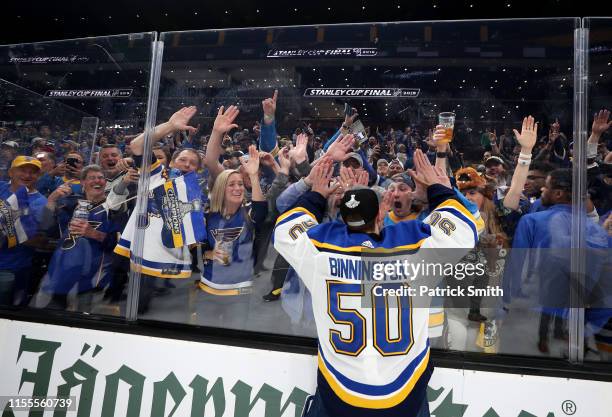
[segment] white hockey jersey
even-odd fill
[[[378,297],[371,282],[366,282],[366,261],[377,253],[397,253],[416,262],[417,253],[422,253],[424,248],[456,248],[445,262],[455,263],[476,244],[478,238],[476,222],[473,215],[455,199],[446,199],[423,221],[402,222],[384,228],[379,236],[348,231],[346,224],[336,221],[318,225],[315,215],[305,207],[298,207],[285,213],[278,218],[274,234],[274,244],[279,253],[290,263],[311,293],[319,343],[318,368],[318,390],[330,415],[347,416],[381,416],[414,415],[425,399],[426,388],[432,369],[429,360],[428,326],[429,308],[413,308],[412,297]]]
[[[162,234],[164,220],[159,213],[159,208],[153,209],[153,191],[149,191],[149,204],[145,229],[146,236],[142,259],[138,262],[134,262],[132,254],[132,244],[137,229],[136,224],[138,217],[135,211],[131,215],[114,250],[116,254],[127,257],[131,259],[131,268],[148,275],[163,278],[190,278],[192,273],[191,268],[192,261],[188,246],[170,248],[164,245]],[[151,167],[149,190],[153,190],[167,181],[162,174],[164,167],[158,162],[154,162]]]

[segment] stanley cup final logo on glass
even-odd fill
[[[319,97],[333,98],[342,97],[377,98],[414,98],[418,97],[420,93],[420,89],[416,88],[349,88],[307,88],[304,92],[304,97],[314,98]]]
[[[134,89],[125,88],[123,89],[98,89],[94,90],[90,89],[76,90],[47,90],[44,96],[56,98],[70,99],[107,98],[122,98],[131,97]]]
[[[227,266],[231,263],[233,248],[234,241],[238,239],[242,232],[244,228],[242,225],[241,227],[237,227],[224,229],[213,229],[211,232],[216,242],[214,247],[220,249],[224,252],[222,259],[220,259],[221,263]]]
[[[37,56],[15,57],[10,57],[9,60],[10,63],[17,63],[40,64],[47,64],[58,63],[62,64],[77,63],[84,63],[89,61],[89,57],[71,54],[72,55],[60,56]]]
[[[360,48],[338,47],[336,48],[298,48],[276,49],[269,50],[267,54],[267,58],[291,58],[300,57],[317,58],[340,57],[373,57],[378,55],[378,48]]]

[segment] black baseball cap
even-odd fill
[[[379,209],[379,197],[375,191],[366,187],[354,187],[345,192],[340,204],[340,212],[343,220],[350,227],[360,227],[369,223],[377,217]]]

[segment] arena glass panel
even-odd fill
[[[126,35],[0,46],[1,189],[0,302],[3,308],[22,308],[43,309],[89,315],[125,316],[126,290],[130,270],[129,260],[116,254],[114,250],[135,203],[138,161],[130,156],[129,141],[143,130],[147,113],[154,33],[140,33]]]
[[[463,281],[475,288],[499,288],[484,297],[437,297],[430,313],[430,342],[433,347],[451,350],[550,357],[568,357],[568,318],[572,195],[570,147],[574,121],[574,31],[578,26],[578,19],[504,21],[426,22],[219,30],[162,33],[164,48],[157,113],[158,131],[143,153],[152,165],[157,160],[170,161],[156,179],[158,202],[149,206],[143,261],[152,266],[140,281],[139,319],[172,322],[287,335],[316,336],[310,294],[286,262],[274,249],[271,241],[275,220],[295,203],[295,196],[284,191],[301,178],[343,125],[363,142],[354,149],[358,154],[336,163],[356,171],[372,169],[365,181],[395,193],[387,224],[427,216],[426,204],[417,198],[420,193],[402,173],[413,166],[414,150],[421,149],[433,163],[439,162],[456,181],[456,191],[481,208],[480,245],[461,262],[483,265],[485,275]],[[223,186],[213,189],[211,177],[240,166],[251,144],[272,156],[261,154],[258,176],[263,198],[252,187],[249,175],[223,174]],[[162,208],[172,199],[166,190],[199,189],[197,196],[180,200],[180,217],[190,220],[179,228]],[[433,135],[441,112],[454,112],[452,143],[438,149]],[[522,131],[523,119],[531,114],[539,124],[532,144],[525,140],[524,154],[513,130]],[[288,146],[291,165],[286,184],[276,175],[279,149]],[[541,195],[551,170],[564,168],[553,177],[554,198],[543,205]],[[221,105],[226,113],[233,104],[240,110],[237,117],[213,127]],[[398,311],[387,317],[391,339],[397,336]],[[340,192],[329,198],[330,218],[337,218]],[[296,165],[302,158],[298,138],[304,132],[307,164]],[[337,329],[345,340],[350,339],[351,326],[339,324]],[[513,174],[521,165],[519,186],[511,187]],[[455,277],[453,273],[443,272],[436,282]],[[510,190],[513,198],[509,208],[503,204]],[[204,224],[197,213],[204,206]],[[541,214],[550,205],[556,210]]]
[[[585,148],[583,157],[585,182],[586,210],[595,210],[591,221],[598,226],[597,231],[604,230],[608,237],[608,244],[603,251],[594,248],[601,247],[602,243],[596,239],[597,235],[592,233],[585,226],[585,244],[587,255],[587,266],[596,261],[604,269],[598,281],[593,280],[588,267],[585,276],[585,298],[589,305],[584,310],[583,356],[585,361],[595,361],[610,362],[612,358],[612,291],[610,280],[612,273],[612,260],[609,242],[612,235],[612,151],[612,136],[610,112],[612,105],[612,18],[584,18],[584,39],[585,59],[587,78],[585,111],[586,115],[584,140]]]

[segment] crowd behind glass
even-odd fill
[[[525,120],[507,120],[467,132],[463,141],[444,141],[445,129],[433,121],[411,125],[363,122],[363,130],[354,127],[360,119],[357,109],[349,108],[334,128],[318,129],[316,121],[301,124],[290,131],[278,131],[276,121],[282,114],[282,100],[275,91],[261,103],[261,120],[242,120],[239,106],[221,106],[213,124],[195,124],[196,106],[180,108],[151,135],[153,155],[144,155],[144,135],[133,128],[100,127],[94,144],[79,142],[75,127],[38,124],[9,124],[0,129],[0,196],[5,226],[9,217],[20,220],[12,232],[3,228],[0,235],[0,304],[117,315],[124,308],[130,269],[129,219],[135,207],[143,157],[150,168],[151,178],[175,179],[194,173],[202,196],[206,236],[199,244],[164,250],[151,242],[159,238],[153,229],[146,229],[138,312],[145,317],[156,310],[156,302],[173,296],[179,282],[189,281],[189,296],[199,298],[198,305],[221,327],[241,327],[257,302],[265,309],[282,302],[284,313],[295,322],[309,321],[308,296],[285,260],[272,248],[271,235],[276,219],[294,206],[300,195],[310,189],[312,167],[329,158],[336,166],[337,191],[329,200],[326,221],[340,221],[337,205],[345,190],[356,184],[372,187],[387,196],[384,225],[421,218],[427,213],[427,198],[409,174],[415,150],[421,149],[433,164],[447,172],[460,199],[483,219],[483,229],[470,259],[488,264],[486,278],[473,284],[479,288],[496,281],[508,289],[497,309],[482,309],[478,297],[471,298],[469,308],[438,308],[430,318],[431,342],[440,348],[465,349],[464,328],[476,327],[481,339],[476,350],[494,352],[497,334],[512,301],[524,297],[522,283],[528,283],[531,270],[550,277],[538,283],[546,290],[568,285],[569,259],[538,257],[527,262],[523,256],[512,256],[512,249],[570,247],[572,215],[572,165],[574,144],[570,132],[571,120],[556,120],[546,125],[525,114]],[[612,141],[610,111],[600,110],[591,117],[587,144],[587,198],[585,205],[586,247],[609,249],[612,232]],[[612,309],[595,308],[586,310],[585,345],[588,359],[609,360],[612,342]],[[551,340],[568,340],[567,308],[551,308],[537,310],[537,342],[529,348],[548,355]],[[610,260],[600,259],[595,282],[610,273]],[[256,280],[269,287],[263,296],[251,290]],[[457,118],[455,131],[463,128]]]

